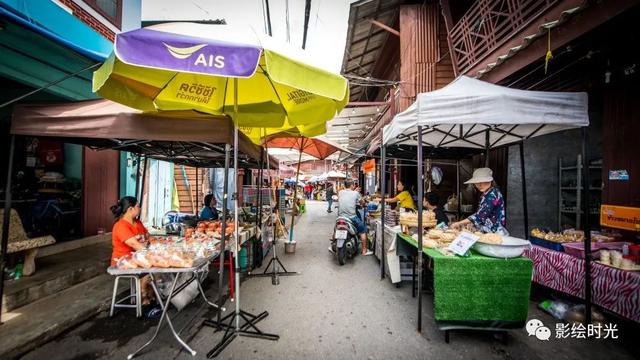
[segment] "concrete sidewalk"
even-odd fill
[[[297,251],[290,255],[279,249],[282,261],[289,271],[299,271],[300,275],[280,278],[280,285],[272,286],[270,278],[253,278],[243,281],[241,291],[241,309],[257,314],[266,309],[270,316],[258,324],[262,331],[281,335],[277,342],[248,338],[237,338],[219,357],[226,359],[435,359],[597,359],[603,358],[628,359],[638,358],[619,340],[553,340],[545,342],[527,336],[525,329],[511,331],[506,346],[489,333],[469,332],[453,332],[450,345],[445,343],[443,333],[436,328],[433,316],[432,295],[423,295],[423,333],[416,332],[417,310],[416,299],[412,298],[410,285],[397,288],[386,279],[380,281],[378,261],[373,257],[359,257],[341,267],[327,249],[336,214],[326,214],[326,202],[307,201],[307,211],[296,225]],[[26,355],[25,359],[54,359],[88,358],[121,359],[149,339],[156,322],[135,319],[131,313],[120,313],[111,320],[103,314],[48,344]],[[191,305],[175,318],[178,328],[185,327],[184,338],[198,353],[196,359],[205,359],[207,353],[223,335],[201,325],[202,320],[215,315],[199,301]],[[163,329],[153,348],[139,358],[150,359],[194,359],[182,351],[167,329]],[[548,324],[555,324],[555,320],[538,310],[532,301],[529,317],[539,319]],[[226,301],[227,312],[233,311],[234,303]],[[213,296],[217,286],[211,286],[207,292]]]

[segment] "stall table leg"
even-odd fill
[[[158,302],[162,309],[162,314],[152,338],[133,353],[128,355],[127,358],[129,360],[136,356],[141,351],[152,343],[156,338],[164,320],[167,322],[173,335],[178,341],[193,357],[197,353],[187,345],[179,336],[176,332],[170,319],[170,317],[167,313],[168,308],[176,286],[178,275],[174,273],[174,278],[172,282],[171,289],[167,299],[163,302],[159,292],[155,284],[155,279],[152,273],[148,275],[151,277],[151,284]]]

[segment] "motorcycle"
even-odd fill
[[[346,217],[337,217],[334,229],[334,235],[332,239],[332,250],[337,255],[338,263],[341,265],[345,265],[346,259],[350,259],[354,257],[359,253],[360,243],[356,227],[350,218]]]

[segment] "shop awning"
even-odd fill
[[[51,1],[42,1],[34,2],[14,0],[0,0],[0,72],[1,76],[38,88],[87,68],[96,63],[104,61],[112,50],[111,42]],[[65,99],[76,100],[95,99],[96,95],[91,90],[92,71],[87,70],[48,88],[47,91]]]
[[[487,144],[492,148],[522,141],[530,138],[555,132],[589,125],[588,110],[588,98],[586,93],[548,92],[513,89],[470,78],[463,75],[445,87],[435,91],[419,94],[416,101],[405,111],[395,116],[392,122],[383,129],[383,145],[417,145],[417,125],[423,126],[423,145],[434,147],[459,147],[484,149]]]
[[[204,114],[192,111],[176,111],[156,113],[145,113],[108,100],[90,100],[74,103],[58,104],[19,105],[15,107],[11,124],[11,134],[38,137],[51,137],[65,142],[85,145],[95,149],[114,149],[147,155],[155,159],[193,166],[206,167],[222,167],[225,152],[222,144],[233,144],[233,124],[229,118]],[[243,134],[239,134],[239,151],[242,155],[239,161],[241,167],[254,167],[259,161],[261,154],[260,147],[255,145]],[[271,167],[277,167],[277,161],[271,160]]]

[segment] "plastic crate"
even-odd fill
[[[599,259],[599,250],[605,249],[609,250],[613,250],[622,251],[624,244],[631,244],[626,242],[594,242],[591,244],[592,258],[595,259]],[[583,259],[584,259],[584,242],[574,242],[572,243],[564,243],[563,245],[567,254]]]
[[[555,242],[546,240],[531,236],[529,236],[529,240],[532,244],[536,245],[553,250],[561,252],[564,252],[564,247],[563,249],[562,243]]]

